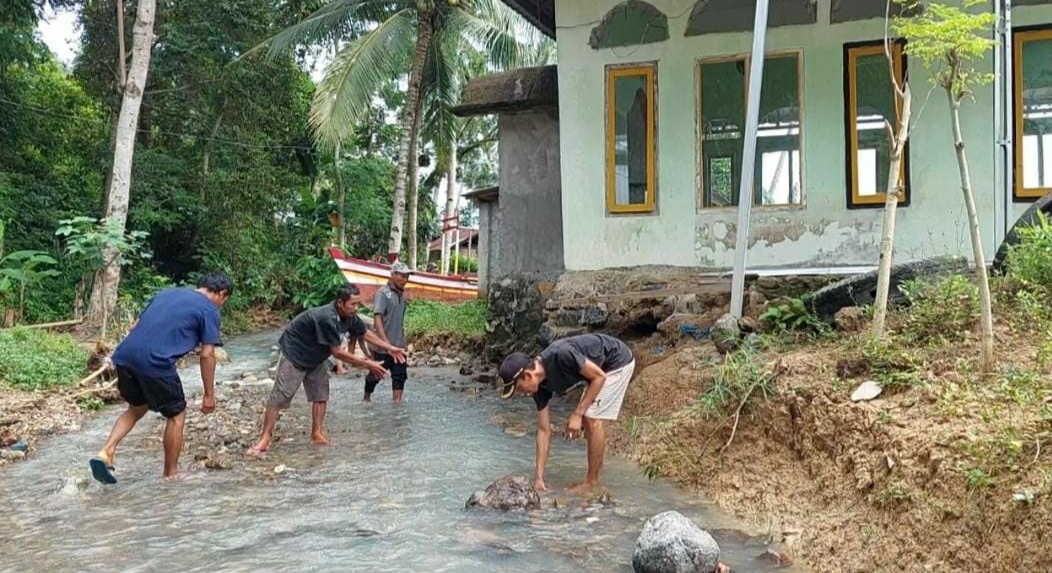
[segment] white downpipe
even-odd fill
[[[748,98],[742,168],[739,193],[739,199],[731,298],[731,314],[737,318],[741,318],[743,308],[745,273],[750,227],[754,180],[760,100],[763,76],[768,8],[769,0],[756,0],[756,4],[750,72],[748,87]]]
[[[995,250],[1005,235],[1007,218],[1006,213],[1008,205],[1006,179],[1007,168],[1005,144],[1007,140],[1006,117],[1004,113],[1005,83],[1005,74],[1007,69],[1004,65],[1005,31],[1002,15],[1002,4],[1004,0],[993,0],[995,19],[994,37],[997,43],[994,53],[994,126],[995,148],[994,179],[993,183],[995,204],[994,211],[994,248]]]
[[[1002,0],[1003,38],[1002,48],[1003,52],[1005,77],[1002,81],[1004,136],[1004,146],[1005,168],[1003,173],[1004,185],[1004,191],[1002,195],[1005,201],[1003,233],[997,240],[998,246],[1015,222],[1014,211],[1014,204],[1015,160],[1014,130],[1015,122],[1014,71],[1014,44],[1012,30],[1012,0]]]

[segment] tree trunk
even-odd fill
[[[413,127],[413,136],[410,147],[410,154],[411,158],[408,182],[409,204],[408,237],[409,267],[416,271],[419,253],[418,240],[419,236],[418,229],[419,203],[419,179],[418,175],[419,169],[418,157],[419,153],[419,136],[422,120],[423,97],[418,99],[417,109],[414,114],[415,120]]]
[[[339,246],[341,250],[346,250],[346,226],[344,221],[345,217],[345,207],[346,193],[342,178],[341,155],[342,151],[340,142],[338,140],[335,145],[334,156],[334,181],[336,186],[338,201],[338,219],[339,224],[338,235]]]
[[[947,89],[950,106],[952,128],[962,187],[969,224],[976,275],[979,287],[981,310],[982,345],[981,362],[983,373],[988,373],[994,368],[994,341],[991,296],[977,213],[975,205],[965,147],[960,126],[960,101]]]
[[[415,149],[418,104],[421,96],[420,89],[425,61],[433,33],[433,27],[430,11],[421,11],[418,16],[417,39],[408,83],[407,96],[403,113],[403,125],[405,129],[400,144],[399,160],[397,166],[393,209],[388,248],[388,259],[391,263],[397,260],[401,251],[406,205],[406,192],[411,162],[417,161]]]
[[[123,93],[121,109],[118,122],[111,181],[107,194],[105,214],[108,221],[116,221],[123,232],[127,217],[134,148],[143,91],[149,70],[156,0],[140,0],[134,25],[132,52],[130,71]],[[104,253],[105,266],[97,272],[92,291],[89,313],[89,321],[100,326],[104,335],[109,316],[116,304],[120,275],[117,253],[111,248]]]
[[[874,305],[874,314],[872,328],[872,336],[876,339],[883,339],[885,335],[885,327],[890,285],[890,272],[893,262],[894,242],[897,208],[900,192],[904,191],[900,184],[902,163],[910,126],[912,97],[908,83],[904,88],[901,111],[891,147],[892,153],[889,169],[888,182],[884,212],[876,298]]]
[[[116,8],[118,44],[118,77],[117,81],[118,87],[118,94],[122,94],[127,79],[126,64],[125,31],[124,18],[124,4],[123,0],[117,0],[116,4]]]
[[[459,194],[457,183],[457,177],[458,159],[456,142],[452,143],[448,158],[446,199],[443,211],[443,219],[447,219],[454,216],[454,203],[455,199]],[[441,270],[442,274],[448,275],[450,270],[450,249],[452,242],[451,231],[444,231],[442,235],[443,242],[442,247],[442,266]]]

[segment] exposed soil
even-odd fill
[[[871,402],[852,403],[849,395],[860,382],[875,378],[877,364],[863,355],[860,338],[847,337],[827,342],[810,342],[764,353],[760,358],[778,393],[769,401],[754,400],[744,409],[732,443],[721,453],[731,434],[734,410],[702,414],[693,404],[712,384],[711,360],[721,360],[710,342],[692,342],[667,352],[639,372],[627,396],[620,423],[610,431],[611,448],[640,462],[647,471],[672,477],[766,533],[818,572],[930,571],[1051,571],[1052,553],[1043,542],[1052,536],[1052,488],[1052,445],[1043,444],[1052,436],[1052,390],[1047,383],[1049,372],[1036,361],[1038,342],[1000,325],[998,348],[1014,350],[1001,358],[1001,372],[980,383],[970,370],[979,351],[975,341],[929,348],[906,384],[885,386],[884,394]],[[649,357],[658,341],[637,344],[637,354]]]

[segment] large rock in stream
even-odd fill
[[[473,493],[466,503],[466,508],[476,508],[491,509],[503,511],[522,510],[532,510],[540,508],[540,496],[529,479],[522,475],[509,475],[501,478],[493,483],[484,490]]]
[[[712,536],[677,511],[668,511],[650,518],[646,523],[637,541],[632,560],[634,571],[638,573],[712,573],[718,569],[720,550]]]

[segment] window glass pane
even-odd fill
[[[1023,127],[1022,142],[1023,186],[1027,189],[1039,189],[1052,187],[1052,39],[1035,39],[1022,43],[1022,73]]]
[[[615,199],[617,205],[643,205],[647,204],[648,168],[648,96],[651,92],[646,75],[624,75],[614,77],[615,149],[614,171]]]
[[[765,64],[761,100],[757,147],[757,163],[754,177],[756,193],[755,204],[766,205],[780,205],[797,204],[801,201],[800,176],[800,118],[798,69],[797,56],[767,58]]]
[[[884,194],[888,187],[888,171],[890,167],[890,149],[885,122],[894,124],[897,120],[893,87],[891,83],[886,56],[882,53],[859,55],[856,60],[855,92],[856,96],[855,125],[858,141],[855,175],[858,195],[864,197]]]
[[[700,69],[702,158],[708,162],[708,176],[704,178],[703,203],[705,207],[718,207],[736,205],[740,176],[745,118],[745,60],[727,62],[703,63]]]

